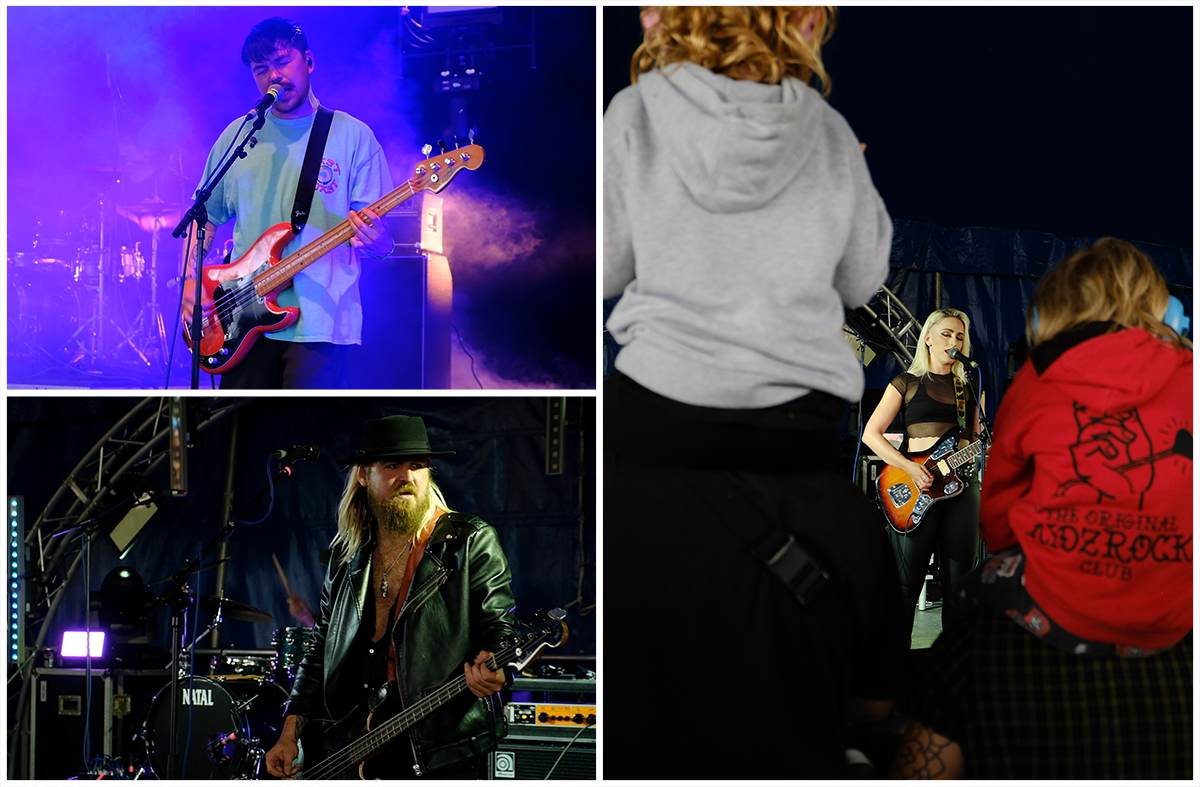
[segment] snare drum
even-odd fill
[[[276,666],[281,672],[280,677],[290,680],[295,678],[297,670],[304,656],[311,648],[313,628],[307,627],[289,627],[275,631],[272,641],[276,656]]]
[[[178,682],[179,701],[176,705],[178,738],[177,757],[183,767],[174,779],[199,779],[263,778],[265,774],[264,754],[277,740],[282,724],[282,709],[288,698],[287,692],[276,683],[234,683],[197,676],[182,676]],[[172,778],[167,769],[170,745],[171,684],[167,683],[154,698],[142,734],[150,767],[158,778]]]
[[[232,654],[221,653],[213,655],[210,664],[210,675],[236,679],[260,679],[269,681],[275,672],[276,659],[272,656],[258,655]]]

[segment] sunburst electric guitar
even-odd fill
[[[912,531],[919,525],[933,504],[960,495],[967,486],[967,475],[982,450],[983,441],[975,441],[960,450],[954,450],[960,435],[957,426],[941,438],[929,452],[909,456],[913,461],[923,465],[933,478],[930,488],[923,493],[907,472],[890,465],[885,466],[877,480],[880,503],[888,522],[895,531],[902,534]]]
[[[284,259],[278,257],[294,236],[290,222],[276,224],[261,235],[244,255],[235,262],[204,267],[201,282],[202,323],[200,343],[193,342],[191,321],[184,323],[184,337],[193,353],[199,352],[201,369],[212,374],[223,374],[239,364],[261,333],[279,331],[291,326],[299,319],[299,307],[280,307],[277,301],[278,293],[290,286],[295,275],[355,236],[350,221],[346,220]],[[484,162],[484,149],[473,144],[428,159],[417,164],[410,179],[367,208],[382,216],[421,191],[440,192],[460,170],[477,169]]]
[[[309,780],[375,778],[370,760],[415,724],[446,704],[464,695],[470,700],[464,675],[460,675],[401,710],[394,709],[400,703],[390,683],[377,690],[368,701],[339,721],[322,725],[310,724],[304,738],[305,764],[297,778]],[[567,627],[563,620],[565,613],[561,608],[537,615],[534,622],[504,640],[501,647],[487,662],[492,671],[506,666],[521,670],[546,647],[557,647],[567,640]]]

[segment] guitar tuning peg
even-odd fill
[[[426,143],[421,148],[422,153],[425,157],[429,157],[431,153],[433,148],[430,144]]]
[[[439,139],[437,143],[441,153],[444,154],[446,150],[445,144],[443,140]]]
[[[454,143],[454,147],[456,150],[459,149],[460,145],[457,135],[453,136]]]
[[[475,137],[475,131],[473,128],[468,130],[468,135],[469,143],[473,145]]]

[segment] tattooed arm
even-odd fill
[[[193,275],[197,257],[195,240],[196,236],[197,223],[192,221],[184,251],[186,259],[184,261],[185,277]],[[194,281],[186,278],[183,283],[182,316],[185,323],[190,325],[191,317],[195,300],[194,295]],[[207,254],[215,240],[216,226],[208,221],[205,228],[206,234],[204,248],[199,256],[202,260]]]
[[[898,750],[890,775],[891,779],[963,779],[964,763],[961,746],[914,720],[910,723]]]

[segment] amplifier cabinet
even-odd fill
[[[492,754],[489,765],[489,779],[582,780],[594,781],[596,777],[596,744],[594,728],[577,729],[554,727],[510,727],[509,735],[500,741],[497,751]]]
[[[154,694],[170,680],[166,670],[139,671],[93,670],[90,712],[85,716],[88,709],[86,674],[84,669],[38,668],[32,672],[28,756],[24,758],[23,779],[67,779],[87,771],[89,763],[85,761],[84,734],[90,717],[90,744],[86,752],[93,758],[102,756],[122,757],[132,753],[132,741],[145,720]]]
[[[439,253],[413,256],[396,256],[364,263],[360,286],[363,315],[362,345],[350,348],[347,360],[346,387],[352,389],[446,389],[451,387],[451,340],[453,301],[453,279],[447,258]]]

